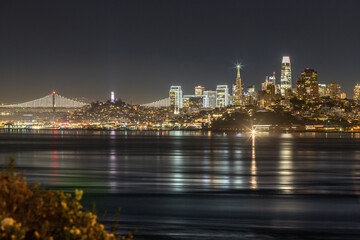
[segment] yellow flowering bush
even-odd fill
[[[7,239],[18,240],[22,239],[31,240],[35,239],[54,240],[60,239],[63,240],[124,240],[133,239],[133,235],[135,231],[124,236],[116,235],[113,231],[107,232],[104,225],[100,223],[96,215],[90,211],[84,211],[82,206],[79,202],[82,197],[83,191],[79,190],[75,190],[75,198],[70,194],[59,191],[46,190],[39,187],[39,185],[26,183],[23,175],[15,173],[13,169],[14,163],[12,159],[9,164],[0,175],[0,239]]]

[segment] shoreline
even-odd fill
[[[43,130],[48,131],[87,131],[91,132],[93,131],[114,132],[112,131],[119,132],[175,132],[179,131],[186,132],[203,132],[226,133],[246,133],[253,134],[251,130],[229,129],[191,129],[187,128],[181,129],[119,129],[97,128],[41,128],[37,129],[27,128],[0,128],[0,131],[9,131],[13,130],[18,131],[20,130],[25,131],[39,131]],[[289,129],[285,130],[256,130],[256,133],[360,133],[360,130],[294,130]]]

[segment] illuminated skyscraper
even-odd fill
[[[333,82],[328,86],[328,90],[330,98],[335,99],[336,99],[340,98],[341,90],[341,86],[338,84],[334,82]]]
[[[228,85],[217,85],[216,94],[216,107],[220,107],[219,108],[228,106]]]
[[[284,98],[286,95],[287,89],[291,89],[292,88],[291,69],[290,57],[288,56],[284,56],[282,60],[281,77],[281,94]]]
[[[354,100],[358,102],[359,104],[360,100],[360,84],[356,84],[358,85],[355,85],[354,90]]]
[[[170,102],[170,106],[174,106],[180,108],[182,108],[182,102],[183,104],[182,95],[182,91],[181,86],[171,86],[170,89],[169,94]]]
[[[204,91],[204,96],[205,94],[208,98],[208,100],[209,104],[208,107],[213,109],[216,108],[216,91],[209,90],[205,90],[207,91]]]
[[[273,72],[273,75],[268,77],[268,81],[272,84],[275,85],[276,83],[276,79],[275,72]]]
[[[209,107],[209,99],[207,95],[184,95],[183,98],[183,108],[190,108],[194,109],[207,108]]]
[[[328,96],[328,93],[326,84],[318,84],[319,88],[319,96],[322,97]]]
[[[203,93],[205,89],[206,88],[200,85],[198,86],[196,86],[195,89],[195,94],[196,96],[201,95],[205,95]]]
[[[236,81],[235,85],[236,85],[235,89],[235,93],[233,103],[236,106],[238,106],[242,105],[242,99],[243,95],[242,86],[242,82],[240,74],[240,65],[237,65],[237,74]]]
[[[301,100],[314,100],[319,98],[319,87],[317,77],[317,72],[312,69],[306,68],[302,74],[301,72],[301,77],[297,82],[297,97]]]
[[[261,90],[266,90],[267,88],[268,83],[269,85],[269,81],[268,76],[266,76],[265,80],[262,84],[261,82]]]
[[[114,91],[111,91],[110,101],[111,103],[115,103],[115,95]]]

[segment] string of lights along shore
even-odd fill
[[[260,108],[264,109],[277,102],[282,106],[286,108],[290,108],[290,100],[295,97],[300,100],[313,101],[319,100],[320,97],[328,97],[331,99],[347,99],[346,93],[341,92],[341,86],[337,83],[333,82],[329,84],[324,84],[318,83],[318,73],[313,69],[307,68],[301,73],[300,78],[296,80],[296,86],[293,88],[291,61],[289,56],[283,56],[281,66],[280,82],[276,80],[276,74],[274,71],[271,76],[266,76],[264,81],[261,85],[261,90],[256,90],[254,85],[244,85],[241,76],[241,64],[236,65],[236,77],[235,82],[231,88],[231,93],[228,85],[217,85],[215,90],[209,90],[202,86],[196,86],[193,95],[183,95],[182,86],[170,86],[169,97],[149,104],[144,104],[144,106],[155,107],[164,107],[173,106],[176,114],[181,108],[198,109],[210,109],[221,108],[231,106],[239,107],[249,105],[256,105]],[[360,84],[354,86],[354,100],[360,102]]]

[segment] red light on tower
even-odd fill
[[[56,91],[54,89],[52,93],[54,96],[56,93]]]

